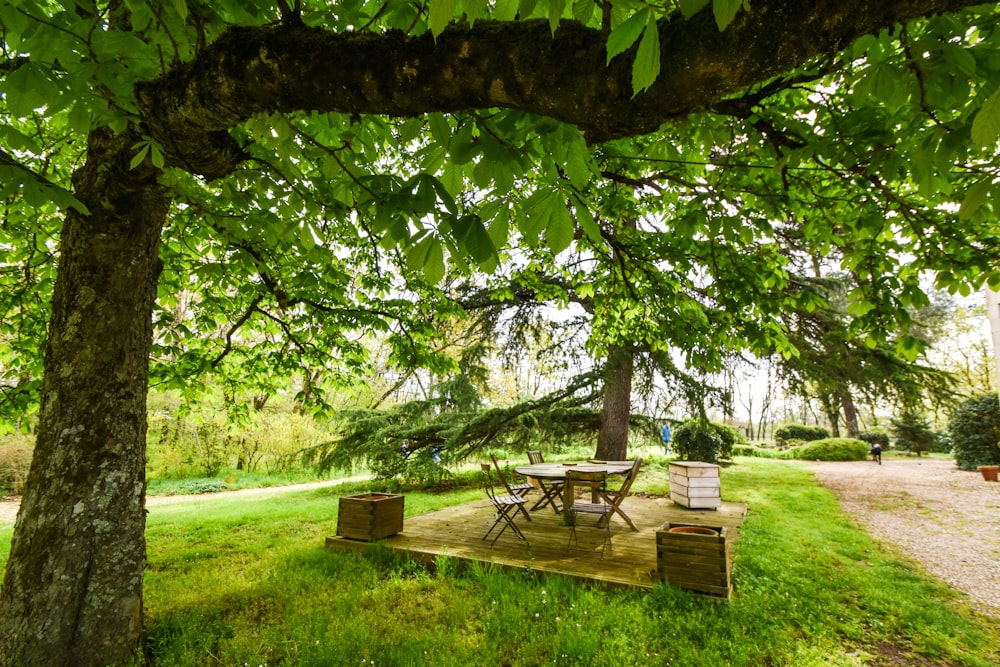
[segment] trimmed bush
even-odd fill
[[[1000,465],[1000,401],[995,393],[967,399],[958,405],[947,426],[948,437],[958,467],[963,470],[975,470],[982,465]]]
[[[775,440],[782,444],[790,440],[799,440],[805,442],[815,441],[830,437],[830,433],[826,428],[819,426],[810,426],[799,424],[788,424],[777,429],[774,434]]]
[[[850,438],[826,438],[821,440],[812,441],[789,450],[788,454],[789,458],[804,460],[833,461],[857,461],[866,459],[869,452],[869,445],[862,440]]]
[[[734,447],[739,440],[739,434],[733,429],[727,426],[697,419],[689,419],[674,429],[671,441],[671,447],[680,460],[716,463],[721,460],[730,460],[733,454]]]

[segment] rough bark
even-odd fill
[[[829,395],[825,395],[820,398],[825,414],[830,425],[830,432],[832,437],[840,437],[840,430],[839,426],[840,418],[840,407],[836,402],[835,398]]]
[[[152,172],[128,169],[128,149],[137,137],[99,131],[90,135],[88,161],[73,178],[77,196],[90,209],[90,216],[71,211],[66,219],[61,239],[61,254],[45,356],[45,375],[36,447],[19,513],[0,599],[0,653],[9,665],[70,666],[123,664],[133,657],[140,639],[144,564],[146,405],[149,354],[152,337],[151,315],[160,267],[157,248],[169,203]]]
[[[874,34],[911,19],[980,4],[969,0],[757,0],[721,33],[711,11],[703,11],[686,21],[678,17],[660,20],[661,73],[650,89],[633,97],[631,74],[635,48],[606,65],[606,37],[573,21],[563,21],[553,36],[546,20],[509,22],[477,21],[472,28],[456,25],[434,39],[430,34],[413,37],[400,33],[337,33],[296,23],[273,27],[240,27],[226,32],[191,63],[177,68],[164,78],[140,86],[136,92],[149,133],[163,144],[170,163],[211,178],[229,173],[244,156],[226,130],[259,112],[322,111],[400,116],[498,107],[519,109],[576,124],[592,142],[650,133],[665,123],[711,107],[726,97],[785,73],[815,57],[834,54],[863,34]]]
[[[848,438],[858,438],[860,434],[857,411],[852,395],[849,391],[845,391],[841,396],[841,403]]]
[[[625,460],[627,456],[628,433],[631,410],[631,390],[633,361],[631,352],[623,347],[614,347],[609,353],[606,365],[604,399],[596,452],[596,458],[607,460]]]

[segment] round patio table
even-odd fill
[[[514,471],[523,476],[564,482],[563,489],[563,507],[566,508],[572,505],[574,500],[574,485],[565,482],[566,470],[574,470],[582,472],[604,472],[609,475],[626,474],[632,469],[633,461],[605,461],[589,460],[587,461],[559,462],[549,462],[516,466]],[[596,497],[596,488],[591,487],[593,491]],[[594,502],[598,501],[595,496]]]

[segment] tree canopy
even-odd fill
[[[212,369],[231,381],[269,386],[292,371],[346,376],[364,371],[363,341],[372,332],[387,338],[399,363],[449,366],[431,351],[437,320],[458,308],[440,284],[444,276],[494,272],[530,256],[547,275],[569,276],[580,295],[596,265],[593,349],[599,354],[637,341],[682,349],[691,365],[713,368],[727,348],[797,353],[779,316],[793,306],[809,311],[825,304],[817,292],[793,288],[792,241],[818,256],[835,255],[855,285],[846,297],[852,335],[874,347],[892,336],[899,352],[917,355],[920,341],[907,333],[913,308],[925,303],[924,277],[956,291],[1000,284],[993,217],[1000,110],[997,8],[960,0],[681,0],[656,4],[551,0],[239,1],[21,0],[0,5],[0,194],[3,198],[0,355],[5,415],[11,421],[38,404],[37,443],[0,597],[0,652],[25,665],[127,663],[141,636],[144,503],[145,397],[150,379],[185,386]],[[567,251],[582,260],[571,271]]]

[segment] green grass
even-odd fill
[[[445,556],[432,569],[417,565],[376,546],[364,554],[326,550],[322,539],[335,533],[337,498],[366,487],[356,484],[256,498],[224,499],[151,507],[148,530],[149,565],[146,582],[147,650],[158,667],[189,665],[577,665],[774,666],[814,667],[875,665],[880,643],[946,665],[992,666],[1000,663],[998,618],[973,615],[959,595],[923,576],[913,565],[883,549],[847,520],[828,491],[818,487],[805,467],[783,461],[743,459],[723,472],[723,496],[748,503],[750,510],[736,550],[735,595],[730,603],[704,599],[662,584],[650,592],[590,590],[558,576],[500,572],[487,565],[461,567]],[[478,489],[459,487],[443,493],[406,492],[407,515],[481,497]],[[653,460],[640,479],[648,493],[665,489],[663,462]],[[10,527],[0,531],[0,547],[6,555]]]

